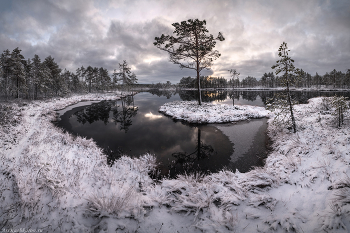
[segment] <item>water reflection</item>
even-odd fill
[[[152,112],[148,112],[150,113],[145,114],[145,117],[149,118],[150,120],[154,120],[160,118],[161,118],[164,116],[160,114],[153,114]]]
[[[233,144],[236,145],[233,153],[230,158],[230,167],[236,167],[240,172],[244,172],[249,171],[253,162],[258,166],[263,165],[263,159],[267,156],[266,144],[268,139],[262,135],[266,135],[267,125],[267,119],[253,119],[249,122],[238,122],[233,126],[230,124],[214,124],[222,133],[226,135]]]
[[[119,105],[117,101],[103,101],[96,103],[74,112],[72,116],[75,116],[77,121],[83,125],[88,122],[90,124],[98,121],[102,121],[106,126],[109,121],[110,115],[111,110],[113,114],[112,120],[115,124],[115,125],[119,124],[119,130],[127,132],[129,128],[132,124],[132,118],[136,116],[138,109],[139,108],[134,106],[134,101],[133,96],[127,96],[129,97],[122,98]]]
[[[170,166],[170,169],[180,171],[192,172],[195,171],[202,170],[200,167],[199,163],[203,160],[205,159],[209,159],[215,155],[217,155],[217,153],[214,149],[212,145],[206,144],[201,140],[201,129],[197,127],[197,142],[195,147],[193,151],[189,153],[185,151],[177,152],[172,153],[172,156],[175,158]]]
[[[202,102],[211,102],[215,101],[230,104],[239,104],[252,104],[254,101],[254,105],[258,104],[258,106],[265,106],[268,98],[272,98],[276,93],[283,92],[280,90],[274,90],[276,91],[268,90],[202,90]],[[291,93],[293,98],[297,100],[301,104],[307,103],[308,99],[321,96],[330,97],[336,95],[341,96],[350,97],[350,92],[346,91],[309,91],[305,90],[299,91],[293,91],[292,89]],[[177,92],[173,91],[162,90],[157,92],[157,96],[166,96],[168,97],[174,95],[179,94],[181,100],[188,101],[193,101],[198,99],[198,95],[196,91],[177,90]]]
[[[129,96],[121,99],[121,109],[119,109],[120,105],[115,105],[112,110],[113,114],[113,118],[112,118],[115,123],[115,124],[119,123],[120,129],[121,131],[124,130],[126,134],[129,128],[132,124],[132,118],[136,116],[137,115],[138,107],[134,107],[134,98],[133,96]]]
[[[226,167],[231,170],[243,172],[249,171],[253,166],[261,166],[266,155],[266,119],[260,119],[232,124],[189,125],[178,121],[173,121],[170,117],[166,117],[158,112],[159,107],[168,101],[189,100],[196,100],[196,91],[168,92],[164,90],[150,93],[140,93],[134,96],[115,101],[105,101],[87,106],[83,106],[71,109],[61,116],[61,121],[56,124],[73,134],[93,139],[107,154],[107,160],[110,165],[122,155],[139,156],[147,152],[155,155],[159,164],[160,175],[166,175],[170,173],[170,177],[174,177],[178,174],[191,171],[216,172]],[[203,101],[210,101],[229,104],[247,104],[259,106],[265,106],[267,97],[273,97],[275,92],[271,91],[203,91]],[[304,103],[310,98],[322,95],[334,96],[332,92],[293,92],[294,97],[298,99],[300,103]]]
[[[222,101],[226,100],[229,92],[227,91],[220,90],[218,91],[203,91],[201,92],[202,100],[203,102]],[[178,93],[181,99],[185,101],[190,101],[199,99],[198,98],[198,93],[194,91],[188,91],[180,90]]]
[[[178,163],[182,163],[193,162],[197,160],[202,160],[200,159],[209,158],[213,153],[214,155],[214,150],[212,146],[204,144],[202,140],[201,142],[201,129],[197,128],[198,133],[197,144],[194,151],[193,152],[188,154],[187,152],[176,152],[171,155],[177,159],[176,162]]]
[[[151,93],[153,95],[157,95],[159,97],[164,96],[168,99],[172,98],[170,97],[176,94],[176,91],[174,90],[158,89],[152,89],[147,92]]]
[[[77,117],[77,121],[80,123],[84,124],[87,122],[91,124],[96,121],[102,121],[106,125],[108,121],[109,117],[109,113],[111,109],[111,102],[103,101],[102,102],[90,105],[74,113],[73,115]]]

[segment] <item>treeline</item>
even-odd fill
[[[112,76],[110,76],[107,69],[89,66],[85,68],[83,66],[77,69],[75,73],[67,70],[62,70],[52,57],[48,56],[42,62],[40,57],[36,55],[31,59],[25,59],[18,47],[11,52],[7,49],[1,54],[0,61],[0,94],[6,98],[12,97],[16,98],[37,99],[40,97],[62,96],[71,93],[82,93],[98,91],[105,91],[114,90],[121,87],[128,88],[137,82],[136,76],[130,69],[125,61],[119,65],[119,70],[114,70]]]
[[[242,80],[238,79],[239,78],[226,80],[228,79],[222,77],[200,76],[200,84],[202,88],[250,88],[254,87],[271,88],[282,87],[282,80],[279,76],[275,76],[273,72],[264,73],[264,74],[259,80],[254,77],[248,76]],[[301,74],[300,77],[293,77],[294,87],[299,88],[313,88],[350,89],[350,68],[345,73],[341,71],[336,71],[335,69],[323,75],[319,75],[316,71],[316,74],[312,76],[312,75],[301,70]],[[178,84],[179,87],[186,88],[191,88],[195,87],[197,82],[195,78],[189,77],[183,77]]]
[[[236,101],[241,99],[250,101],[254,101],[260,99],[265,105],[268,103],[268,99],[270,99],[274,97],[276,93],[282,93],[282,90],[257,90],[253,91],[249,90],[224,90],[220,89],[218,90],[201,90],[202,98],[203,102],[222,101],[226,101],[229,99],[235,99]],[[333,97],[336,93],[336,95],[345,97],[350,98],[350,93],[347,91],[321,91],[323,90],[308,91],[291,91],[292,98],[297,101],[301,104],[307,104],[308,100],[312,98],[321,96],[326,97]],[[154,95],[160,96],[164,96],[169,99],[173,96],[178,95],[184,101],[194,101],[198,99],[198,93],[194,90],[189,90],[173,89],[169,90],[165,89],[155,89],[147,91]]]

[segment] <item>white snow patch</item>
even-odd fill
[[[175,102],[166,103],[159,108],[159,111],[174,118],[174,119],[186,121],[190,123],[220,123],[238,121],[247,120],[251,118],[260,118],[269,116],[270,112],[263,107],[254,106],[246,105],[235,106],[224,104],[203,103],[200,105],[195,101],[173,101]]]

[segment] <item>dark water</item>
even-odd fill
[[[196,98],[195,91],[167,92],[154,90],[154,91],[140,93],[132,97],[127,97],[117,101],[104,101],[86,106],[77,107],[67,111],[62,115],[58,125],[72,134],[94,139],[99,146],[106,151],[108,164],[111,164],[123,154],[136,157],[148,152],[156,155],[160,175],[168,175],[173,178],[178,174],[196,171],[205,172],[216,172],[222,169],[238,170],[242,172],[247,172],[253,167],[262,165],[267,152],[266,147],[267,138],[266,134],[267,124],[267,119],[259,119],[243,122],[224,124],[190,125],[183,122],[173,120],[158,112],[159,107],[168,101],[183,100],[192,100]],[[211,92],[203,92],[203,100],[207,102],[214,101],[229,104],[245,104],[264,106],[267,97],[272,97],[274,92],[260,92],[256,91],[240,92],[215,91]],[[302,93],[295,94],[302,102],[319,94]]]

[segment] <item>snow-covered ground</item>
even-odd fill
[[[251,118],[260,118],[268,116],[270,112],[266,110],[262,107],[246,105],[238,105],[234,106],[225,104],[203,103],[199,106],[197,101],[176,101],[172,102],[166,103],[160,107],[159,111],[177,120],[183,120],[190,123],[220,123],[247,120]]]
[[[0,124],[0,228],[4,233],[8,230],[31,229],[44,232],[306,232],[348,232],[350,228],[350,132],[349,121],[341,128],[335,128],[334,116],[325,110],[321,98],[311,99],[308,104],[295,106],[295,114],[298,132],[294,134],[285,129],[279,129],[269,123],[269,134],[273,141],[273,150],[268,157],[265,166],[246,173],[223,171],[206,176],[194,175],[180,176],[175,180],[165,179],[159,182],[154,181],[147,175],[157,163],[152,155],[144,155],[137,159],[123,157],[111,167],[107,166],[106,157],[93,141],[63,133],[50,122],[56,118],[55,110],[85,100],[115,99],[120,95],[87,95],[47,101],[36,101],[23,105],[12,105],[12,108],[0,108],[1,118],[7,121]],[[348,112],[345,119],[350,117]]]

